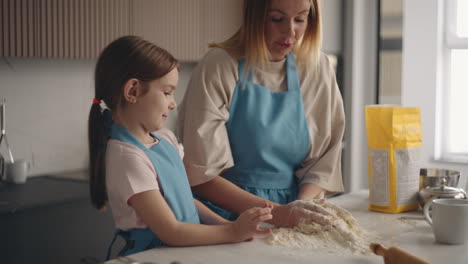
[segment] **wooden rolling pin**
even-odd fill
[[[371,243],[370,246],[371,251],[377,255],[383,256],[385,264],[398,264],[402,263],[409,264],[428,264],[430,263],[417,257],[399,248],[395,247],[386,248],[380,244],[376,243]]]

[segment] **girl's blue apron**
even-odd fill
[[[159,143],[150,148],[146,147],[127,130],[119,125],[112,124],[109,134],[111,138],[134,145],[143,151],[148,157],[156,170],[164,198],[174,213],[178,221],[192,223],[200,223],[198,213],[196,209],[183,162],[176,148],[167,141],[153,134],[150,135],[158,139]],[[125,247],[120,251],[119,256],[124,256],[132,254],[152,248],[164,246],[164,243],[148,228],[137,228],[126,231],[117,229],[108,250],[106,259],[109,259],[112,246],[119,234],[126,242]]]
[[[223,177],[245,190],[251,193],[277,203],[285,204],[297,199],[299,187],[294,173],[305,158],[310,148],[310,143],[309,131],[305,116],[299,80],[293,53],[288,53],[286,60],[286,69],[287,91],[274,93],[268,88],[253,82],[252,72],[248,73],[248,77],[244,78],[245,68],[245,60],[240,60],[239,65],[239,80],[235,89],[229,110],[230,118],[226,124],[229,139],[234,162],[234,166],[222,173]],[[205,200],[199,199],[214,211],[225,218],[232,220],[236,219],[238,215],[220,208]]]

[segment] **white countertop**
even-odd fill
[[[240,263],[244,264],[251,263],[257,264],[268,263],[325,263],[329,264],[338,263],[384,263],[382,257],[372,255],[336,254],[327,253],[317,249],[294,248],[281,246],[268,245],[260,236],[253,241],[234,244],[207,246],[152,249],[128,256],[134,260],[142,262],[152,262],[162,264],[168,264],[175,260],[183,264],[191,263],[204,264],[214,264],[222,263],[229,264]],[[381,237],[381,241],[374,241],[382,244],[386,247],[398,247],[434,264],[439,263],[447,264],[452,263],[468,264],[468,245],[445,245],[436,243],[430,226],[423,218],[422,211],[416,211],[397,214],[388,214],[368,211],[368,190],[363,190],[330,199],[331,202],[344,208],[351,212],[362,228]],[[125,262],[116,259],[105,262],[109,264],[121,264]]]

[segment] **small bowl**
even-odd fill
[[[420,190],[427,187],[435,187],[442,186],[443,178],[445,178],[445,186],[454,187],[458,187],[458,185],[461,174],[459,171],[445,169],[431,168],[420,168],[420,183],[419,187]]]

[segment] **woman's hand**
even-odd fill
[[[330,218],[335,216],[330,212],[322,205],[325,201],[323,199],[317,202],[309,202],[301,200],[297,200],[288,204],[274,207],[272,211],[273,217],[272,221],[270,223],[278,227],[292,227],[297,226],[300,222],[309,223],[317,223],[324,226],[332,224]]]
[[[337,216],[340,217],[345,220],[348,224],[353,225],[358,225],[356,220],[349,211],[339,206],[335,205],[324,199],[320,199],[319,202],[321,203],[324,208],[329,208],[335,211]]]
[[[258,224],[272,219],[271,208],[273,206],[267,205],[263,208],[257,207],[251,208],[247,210],[240,214],[236,221],[232,223],[233,231],[235,235],[239,238],[239,241],[251,240],[254,234],[264,234],[272,232],[270,228],[265,229],[261,229]]]

